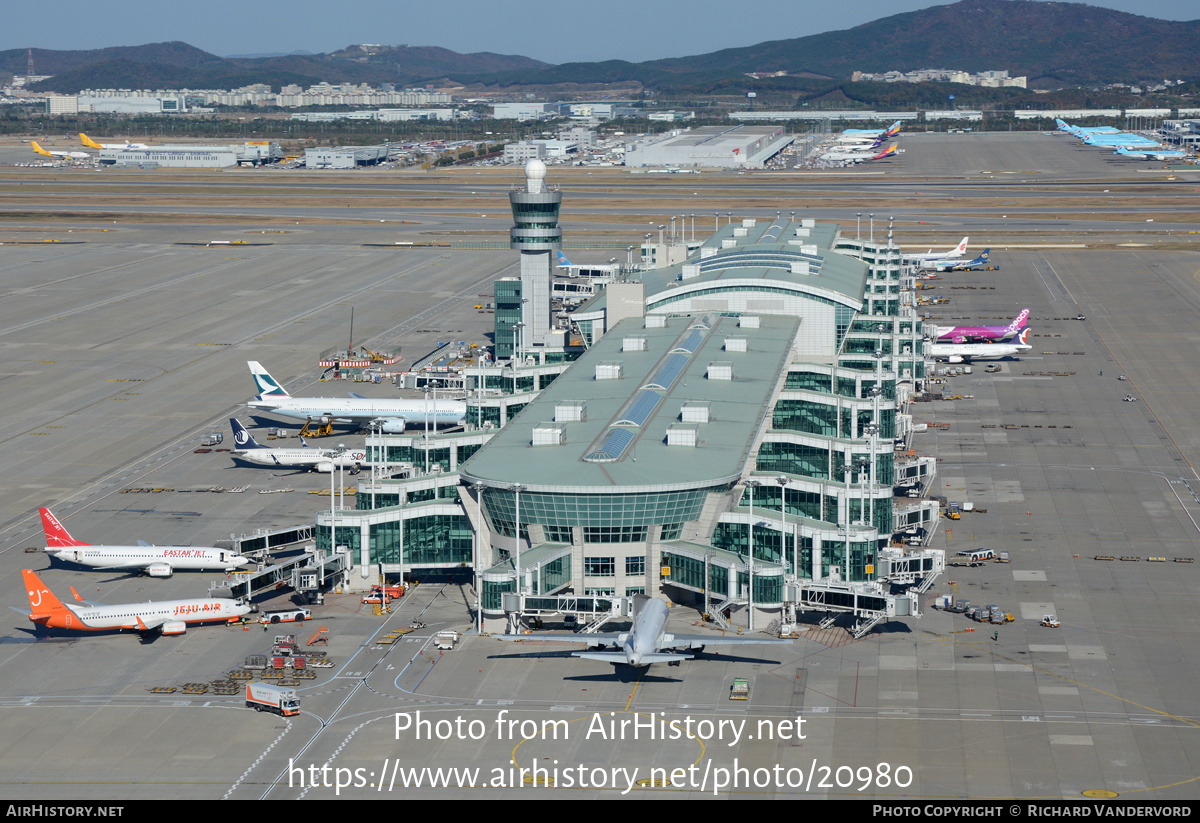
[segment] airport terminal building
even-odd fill
[[[895,447],[912,430],[906,404],[925,374],[921,321],[902,282],[907,272],[897,248],[843,238],[837,226],[782,218],[724,226],[683,263],[651,271],[627,272],[571,315],[574,329],[588,344],[580,356],[547,346],[528,346],[506,365],[468,369],[471,386],[464,432],[371,436],[367,449],[406,475],[359,484],[357,509],[318,515],[318,546],[346,546],[358,568],[419,575],[419,569],[473,568],[478,574],[485,620],[505,620],[517,591],[529,597],[654,595],[702,604],[706,613],[782,618],[831,598],[870,598],[873,607],[906,614],[916,601],[889,597],[885,586],[940,567],[936,552],[905,552],[893,546],[895,532],[933,526],[937,502],[896,511],[894,487],[899,483],[929,485],[934,461],[900,454]],[[330,541],[330,517],[336,521],[337,541]]]

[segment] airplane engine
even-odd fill
[[[313,471],[320,473],[331,473],[333,470],[333,465],[332,461],[327,461],[314,464]]]
[[[173,570],[169,564],[163,563],[156,563],[147,567],[147,572],[150,577],[168,578],[172,576]]]
[[[964,357],[957,355],[953,355],[947,358],[947,362],[952,363],[960,363],[964,362]]]
[[[186,629],[186,624],[181,621],[172,621],[163,624],[161,632],[164,636],[169,635],[181,635],[185,633]]]
[[[329,414],[324,414],[319,418],[319,422],[323,425],[329,425],[333,422],[333,418]]]
[[[380,432],[387,433],[403,434],[406,427],[406,420],[403,418],[390,418],[380,422]]]

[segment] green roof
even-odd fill
[[[530,491],[569,493],[625,493],[711,487],[733,482],[742,472],[769,408],[771,399],[789,362],[801,319],[782,316],[760,316],[758,328],[739,327],[740,318],[702,315],[668,317],[665,328],[646,328],[644,318],[630,318],[614,327],[460,468],[464,480],[498,486],[520,484]],[[680,426],[683,403],[707,404],[709,422]],[[586,421],[553,422],[558,404],[584,404]],[[710,378],[709,365],[729,364],[732,379]],[[685,441],[694,436],[697,445],[667,445],[667,431],[670,426]],[[745,338],[745,351],[724,351],[726,337]],[[620,366],[621,377],[599,380],[597,375]],[[533,445],[535,427],[552,445]]]

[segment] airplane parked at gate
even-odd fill
[[[976,258],[969,260],[938,260],[920,264],[920,268],[931,269],[938,272],[961,271],[973,269],[980,266],[988,266],[990,259],[990,247],[979,254]]]
[[[229,418],[236,447],[230,454],[238,458],[261,465],[304,468],[326,474],[338,467],[356,469],[366,460],[366,451],[362,449],[348,449],[339,456],[334,450],[322,448],[312,448],[302,441],[303,448],[272,448],[260,445],[236,418]]]
[[[907,254],[902,256],[907,263],[908,262],[922,263],[941,260],[961,258],[965,252],[968,244],[969,237],[964,237],[954,249],[941,253],[934,253],[931,248],[927,253]]]
[[[678,635],[665,631],[669,608],[666,602],[643,595],[635,595],[633,624],[629,632],[620,632],[585,634],[565,633],[539,633],[531,635],[494,635],[497,639],[505,641],[534,640],[553,640],[588,644],[589,651],[573,652],[573,657],[612,663],[621,663],[636,667],[644,667],[654,663],[692,659],[695,655],[665,650],[674,649],[703,651],[708,645],[792,644],[791,640],[750,638],[719,635]],[[620,651],[593,651],[589,649],[604,646],[616,646]]]
[[[1009,356],[1030,350],[1032,347],[1026,343],[1029,329],[1027,328],[1020,333],[1017,343],[995,343],[956,344],[936,343],[926,346],[926,353],[931,357],[953,363],[968,363],[976,359],[990,359]]]
[[[348,398],[292,397],[257,361],[247,361],[260,394],[245,405],[283,416],[323,424],[335,422],[377,423],[382,433],[403,433],[408,423],[423,423],[427,421],[433,425],[459,425],[465,422],[466,406],[464,402],[439,398],[434,400],[370,399],[353,392]]]
[[[70,606],[59,600],[30,569],[22,572],[30,605],[29,620],[42,627],[82,631],[135,630],[145,636],[157,631],[164,635],[185,634],[187,624],[213,622],[233,623],[252,610],[251,605],[227,598],[198,598],[168,601],[107,605],[84,601],[71,586],[71,591],[80,606]]]
[[[950,327],[940,326],[933,326],[934,336],[937,341],[950,342],[957,344],[989,341],[1006,342],[1016,336],[1025,326],[1030,310],[1026,308],[1021,311],[1008,326],[954,326]]]
[[[175,570],[200,570],[213,569],[229,572],[243,566],[249,565],[253,562],[231,550],[208,547],[173,546],[153,546],[143,541],[138,545],[94,545],[74,539],[47,508],[39,508],[46,542],[45,552],[60,560],[102,569],[122,569],[143,571],[152,577],[171,577]]]

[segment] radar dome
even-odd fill
[[[547,168],[544,162],[536,158],[528,161],[525,166],[525,171],[526,175],[529,180],[543,180],[546,175]]]

